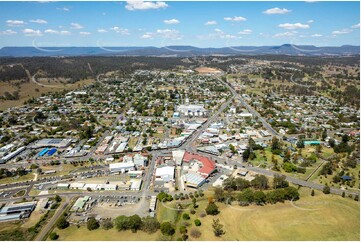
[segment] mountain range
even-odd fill
[[[312,45],[299,45],[285,44],[278,46],[236,46],[216,48],[201,48],[190,46],[140,47],[4,47],[0,49],[0,57],[22,57],[45,56],[101,56],[149,56],[180,57],[222,55],[264,55],[268,54],[277,55],[322,56],[326,56],[330,55],[335,56],[341,56],[360,55],[360,46],[345,45],[336,47],[336,46],[317,47]]]

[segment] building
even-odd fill
[[[181,166],[182,164],[183,157],[185,152],[184,150],[174,150],[176,151],[172,151],[173,160],[174,160],[177,166]]]
[[[83,183],[79,183],[75,182],[70,184],[70,189],[83,189],[83,188],[85,184]]]
[[[130,180],[131,184],[130,190],[135,191],[139,191],[141,187],[142,183],[142,180],[140,179],[132,179]]]
[[[28,202],[16,204],[5,206],[0,210],[0,221],[4,221],[17,220],[22,218],[26,218],[30,216],[31,212],[35,209],[37,202],[35,201],[33,202]]]
[[[73,211],[77,211],[83,209],[86,203],[89,199],[89,196],[85,196],[85,197],[78,198],[76,202],[74,204],[71,210]]]
[[[150,204],[149,208],[149,212],[155,212],[156,210],[157,201],[157,197],[155,196],[151,196]]]
[[[216,170],[216,167],[215,162],[206,157],[201,156],[201,155],[189,153],[190,152],[185,152],[183,159],[183,162],[189,164],[189,169],[192,171],[197,173],[206,178]]]
[[[133,158],[133,160],[134,164],[138,167],[145,167],[147,165],[147,161],[148,161],[147,157],[144,156],[140,154],[135,154]]]
[[[165,182],[173,181],[174,180],[175,168],[174,166],[162,166],[164,167],[160,167],[156,168],[155,177],[156,180],[163,180]]]
[[[206,180],[204,177],[199,174],[195,173],[188,173],[182,176],[183,180],[186,186],[194,188],[197,188],[204,184]]]
[[[51,139],[45,138],[47,139],[43,139],[39,140],[36,144],[34,144],[32,148],[52,147],[59,148],[65,148],[69,146],[72,141],[72,139],[56,139],[58,138]]]
[[[128,163],[125,162],[121,163],[115,163],[109,164],[109,168],[110,172],[114,173],[121,172],[119,173],[124,173],[126,172],[135,170],[135,166],[134,163]]]
[[[70,185],[69,183],[58,183],[57,185],[57,189],[69,189]]]
[[[18,155],[25,150],[26,150],[26,147],[24,146],[22,147],[21,147],[5,156],[0,159],[0,163],[4,163],[12,159]]]

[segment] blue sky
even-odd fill
[[[287,43],[296,44],[310,44],[318,46],[338,46],[347,44],[360,45],[360,5],[359,1],[349,2],[276,2],[272,1],[262,2],[179,2],[170,1],[146,2],[138,1],[105,2],[0,2],[0,47],[9,46],[146,46],[187,45],[205,47],[279,45]]]

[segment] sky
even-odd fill
[[[118,46],[153,46],[190,45],[200,47],[256,46],[291,44],[298,45],[333,46],[350,45],[360,45],[360,2],[320,2],[316,1],[300,2],[276,1],[256,2],[207,2],[157,1],[147,2],[136,0],[137,1],[105,2],[0,2],[0,47],[11,46],[35,46],[39,47],[58,46],[91,46],[95,47]]]

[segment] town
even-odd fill
[[[157,218],[159,207],[165,201],[159,201],[159,194],[170,194],[175,199],[189,199],[190,195],[206,192],[223,187],[233,179],[241,178],[251,182],[260,176],[269,177],[282,176],[284,180],[298,186],[358,199],[359,193],[359,128],[359,112],[355,106],[345,104],[336,108],[337,102],[331,97],[310,95],[301,97],[295,94],[284,96],[284,87],[293,88],[291,83],[280,84],[272,93],[264,92],[262,88],[272,83],[258,76],[272,66],[282,69],[279,62],[257,63],[250,59],[247,67],[232,65],[232,74],[213,68],[186,69],[181,71],[159,71],[139,70],[121,79],[116,71],[97,76],[97,81],[78,90],[51,93],[34,99],[19,107],[4,110],[1,115],[2,125],[1,146],[1,200],[11,204],[3,204],[0,221],[24,220],[36,214],[47,214],[56,203],[54,196],[67,201],[67,220],[72,224],[84,224],[92,218],[99,222],[115,219],[120,215]],[[246,77],[233,73],[240,68],[246,68],[251,70]],[[50,233],[42,231],[34,237],[41,240]],[[54,221],[64,215],[58,210],[53,216]],[[332,83],[332,76],[327,80]]]

